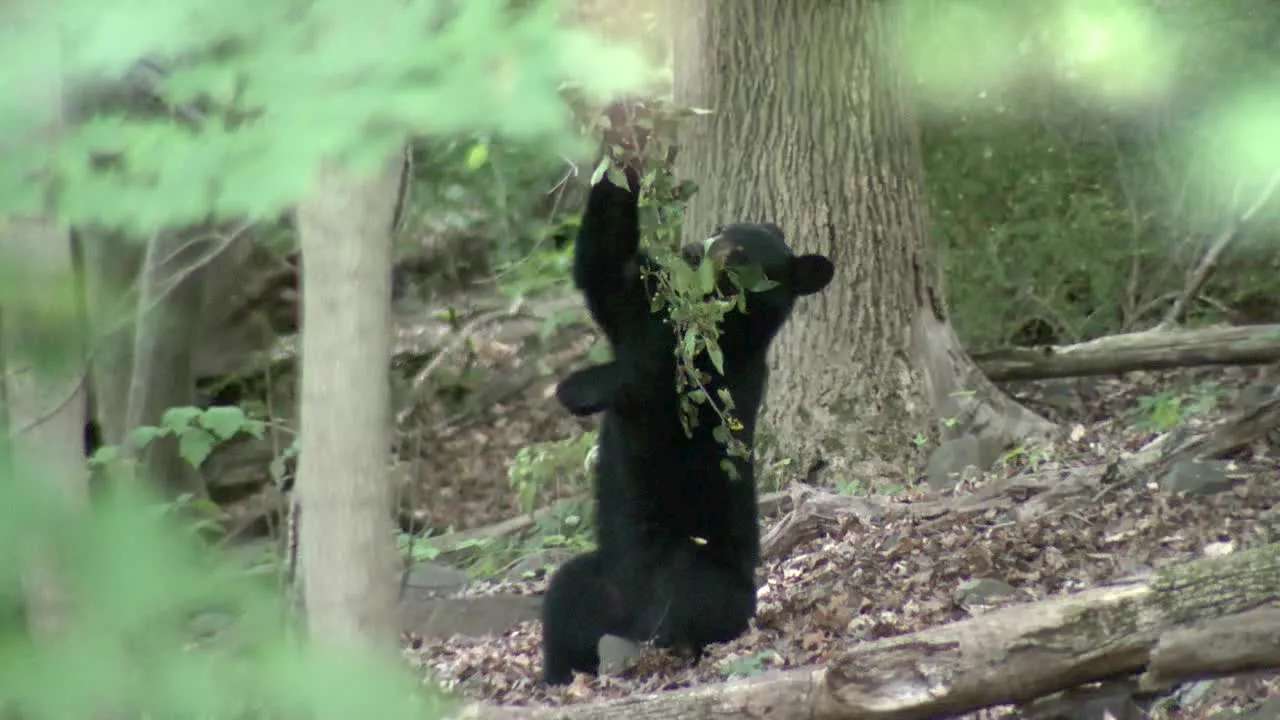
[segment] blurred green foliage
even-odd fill
[[[8,611],[16,601],[27,550],[39,545],[55,560],[63,586],[71,600],[63,633],[34,642],[13,622],[21,614],[4,613],[0,625],[0,708],[31,718],[82,718],[116,710],[126,717],[202,718],[265,717],[343,718],[372,714],[379,717],[432,717],[444,712],[444,698],[420,691],[418,682],[405,670],[351,648],[316,653],[300,646],[285,608],[238,558],[210,552],[172,509],[141,493],[141,484],[120,484],[99,495],[92,513],[75,512],[60,499],[36,457],[0,457],[14,472],[0,484],[0,506],[5,512],[0,528],[0,600]]]
[[[1280,165],[1280,27],[1280,6],[1256,0],[1232,4],[1056,0],[998,8],[978,0],[906,0],[904,58],[914,77],[922,127],[927,196],[955,326],[969,348],[1076,341],[1149,326],[1159,320],[1208,245],[1258,199]],[[565,198],[553,219],[544,199],[573,168],[568,162],[531,162],[508,150],[501,184],[492,169],[464,172],[467,147],[455,147],[449,164],[459,181],[448,191],[471,204],[476,238],[501,256],[500,286],[516,294],[557,286],[567,274],[568,248],[557,248],[547,238],[558,232],[571,238],[581,202]],[[1190,312],[1190,322],[1280,322],[1280,202],[1272,202],[1226,256]],[[447,214],[448,205],[421,194],[423,215]]]
[[[138,235],[214,217],[270,220],[305,192],[322,158],[370,165],[415,139],[410,216],[402,243],[440,232],[461,232],[480,245],[502,291],[520,295],[564,285],[570,253],[553,239],[572,236],[593,148],[564,101],[562,81],[569,78],[594,97],[634,87],[649,77],[628,49],[558,26],[554,2],[486,0],[342,3],[326,0],[273,4],[196,0],[135,0],[124,5],[68,0],[60,3],[13,3],[2,12],[0,75],[0,216],[41,208],[65,222],[118,226]],[[1280,82],[1280,7],[1258,0],[1235,3],[1063,0],[995,6],[979,1],[909,0],[905,53],[919,93],[928,195],[956,327],[971,348],[1021,341],[1075,341],[1157,320],[1206,244],[1255,200],[1280,162],[1276,85]],[[282,607],[231,559],[207,552],[171,509],[123,490],[107,494],[90,516],[73,515],[52,497],[37,461],[20,459],[0,485],[0,604],[18,604],[22,549],[38,542],[54,548],[76,600],[66,641],[34,647],[17,626],[0,626],[0,706],[18,702],[28,717],[84,717],[90,709],[123,708],[158,717],[218,717],[272,711],[287,717],[432,716],[408,677],[342,654],[302,652],[292,640]],[[143,120],[108,111],[52,135],[40,133],[58,99],[121,77],[143,56],[171,69],[160,87],[166,101],[201,108],[203,123],[176,114]],[[1195,307],[1197,322],[1254,302],[1280,297],[1277,224],[1273,211],[1237,245],[1205,291],[1220,303]],[[524,452],[513,466],[512,484],[526,501],[556,477],[582,483],[590,435]],[[8,258],[0,259],[0,305],[40,305],[48,286]],[[580,543],[590,507],[548,515],[543,542]],[[73,313],[49,305],[49,351],[34,358],[41,365],[65,354]],[[651,16],[636,24],[621,12],[612,20],[658,32]],[[192,415],[174,432],[192,434]],[[197,631],[212,615],[217,632]]]
[[[644,78],[637,52],[562,26],[554,0],[529,0],[513,10],[505,0],[346,3],[327,0],[267,5],[239,2],[138,0],[123,7],[73,0],[53,5],[19,8],[0,32],[8,61],[0,64],[0,86],[14,89],[0,101],[0,137],[17,138],[0,173],[0,214],[51,207],[63,221],[96,223],[141,232],[216,217],[270,218],[306,192],[320,160],[338,160],[358,168],[373,168],[413,135],[445,137],[477,132],[538,141],[544,153],[571,152],[579,140],[557,91],[570,78],[590,97],[630,88]],[[180,113],[145,120],[105,111],[67,129],[51,143],[38,132],[61,89],[73,96],[92,85],[124,76],[141,58],[150,58],[166,70],[159,88],[167,104],[200,108],[204,119],[198,122]],[[28,181],[34,173],[44,173],[58,189]]]
[[[1133,0],[1061,0],[998,6],[978,1],[909,0],[903,3],[906,59],[913,76],[923,124],[923,149],[933,233],[938,242],[956,329],[971,349],[1018,343],[1071,342],[1152,325],[1160,319],[1207,247],[1265,193],[1280,167],[1280,7],[1258,0],[1230,4]],[[1280,322],[1280,212],[1280,198],[1275,198],[1231,248],[1190,313],[1189,321]]]
[[[72,1],[60,3],[9,3],[0,14],[0,88],[0,219],[39,212],[59,223],[123,229],[135,237],[211,219],[270,221],[306,193],[322,160],[369,169],[415,137],[437,150],[433,168],[449,167],[492,203],[512,197],[501,188],[580,150],[581,137],[561,96],[567,82],[588,98],[631,90],[646,75],[637,52],[562,24],[554,0],[503,0],[250,3],[203,0],[136,0],[122,5]],[[300,644],[286,609],[246,566],[205,546],[188,515],[142,494],[136,483],[111,483],[95,494],[92,510],[82,513],[62,502],[42,461],[20,446],[0,458],[0,712],[18,711],[23,718],[142,717],[417,718],[439,716],[444,704],[402,665],[318,638]],[[24,630],[22,580],[35,547],[43,548],[69,598],[66,632],[34,642]],[[127,107],[79,115],[81,97],[127,76],[144,57],[163,69],[158,88],[166,107],[194,110],[131,115]],[[183,455],[198,463],[216,440],[259,428],[236,411],[178,408],[147,433],[193,438]],[[51,306],[47,328],[49,353],[30,353],[4,372],[39,373],[55,362],[65,362],[79,335],[74,312]],[[0,262],[2,307],[40,307],[55,279],[28,276],[21,257]],[[447,193],[447,181],[428,186]]]

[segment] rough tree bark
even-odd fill
[[[389,470],[390,424],[389,358],[391,353],[390,278],[392,259],[391,225],[401,164],[398,156],[371,175],[356,174],[330,165],[321,170],[312,192],[296,209],[302,252],[302,355],[300,423],[301,427],[297,490],[299,506],[299,558],[309,629],[314,639],[347,645],[368,643],[385,651],[396,646],[398,631],[395,610],[395,555]]]
[[[765,416],[769,433],[757,441],[763,458],[787,457],[799,461],[801,470],[820,460],[839,466],[874,460],[899,464],[912,453],[912,437],[933,427],[938,418],[951,418],[942,433],[982,432],[1008,441],[1048,432],[1053,426],[1000,393],[969,360],[951,328],[928,241],[917,127],[905,84],[893,61],[900,41],[891,3],[863,0],[835,3],[786,0],[703,0],[681,4],[674,42],[675,92],[679,104],[711,108],[716,113],[689,121],[682,133],[681,172],[701,185],[685,220],[690,233],[702,233],[723,222],[769,220],[780,224],[797,250],[827,253],[837,264],[836,278],[825,292],[802,301],[789,325],[775,343],[774,371]]]

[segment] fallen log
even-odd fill
[[[777,671],[746,680],[600,703],[552,708],[517,708],[470,704],[452,717],[581,720],[618,717],[639,718],[790,720],[907,720],[950,716],[995,705],[1021,704],[1086,683],[1139,674],[1143,689],[1191,680],[1280,667],[1280,543],[1240,552],[1164,568],[1147,578],[1135,578],[1073,594],[1010,607],[921,632],[860,644],[846,651],[825,667]]]
[[[972,358],[981,370],[994,382],[1113,374],[1138,370],[1154,370],[1211,365],[1235,365],[1266,364],[1280,360],[1280,324],[1251,326],[1222,326],[1188,330],[1154,330],[1110,336],[1074,345],[1031,348],[1011,348],[973,353]]]

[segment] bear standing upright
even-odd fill
[[[750,458],[732,458],[736,478],[725,471],[726,449],[712,434],[720,418],[704,403],[690,437],[681,425],[675,359],[676,337],[664,314],[650,311],[656,283],[642,271],[656,268],[656,262],[640,249],[639,172],[630,164],[624,170],[628,187],[615,186],[606,175],[592,187],[575,245],[573,276],[591,313],[613,347],[613,361],[572,373],[556,389],[560,402],[577,416],[605,412],[599,431],[596,479],[597,550],[572,558],[552,577],[543,606],[544,680],[552,685],[570,681],[573,671],[596,672],[599,664],[598,641],[605,634],[654,643],[697,658],[706,644],[731,640],[745,631],[756,610],[755,570],[759,559],[759,535],[753,467]],[[772,340],[788,318],[797,297],[822,291],[835,274],[832,262],[823,255],[794,255],[776,225],[743,223],[720,228],[709,250],[697,242],[685,247],[685,260],[691,264],[715,260],[727,267],[757,264],[774,286],[747,295],[745,312],[731,311],[722,322],[719,344],[723,352],[723,376],[705,363],[710,397],[722,388],[732,394],[744,441],[751,445],[768,374],[766,354]]]

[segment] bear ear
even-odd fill
[[[822,255],[814,254],[806,254],[793,258],[792,263],[792,288],[795,295],[800,296],[809,295],[823,290],[834,277],[834,266],[830,259]]]

